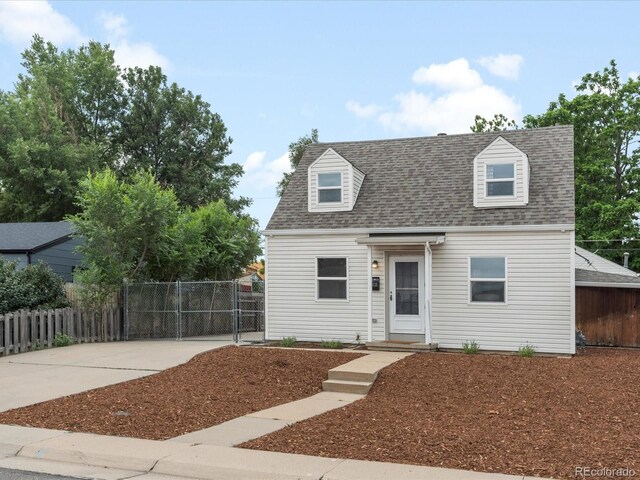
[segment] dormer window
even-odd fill
[[[474,194],[474,207],[479,208],[525,207],[529,202],[529,161],[526,154],[499,135],[491,142],[475,157],[473,166],[474,170],[473,184]]]
[[[317,189],[318,191],[318,204],[337,203],[342,203],[342,173],[338,172],[332,172],[330,173],[318,173]]]
[[[515,163],[505,163],[503,164],[486,164],[486,197],[515,197]]]
[[[353,209],[365,177],[364,173],[359,170],[351,163],[330,147],[316,159],[308,168],[308,212],[330,212],[349,211]]]

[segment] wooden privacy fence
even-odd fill
[[[53,347],[56,334],[63,334],[72,338],[75,343],[114,341],[120,340],[122,326],[120,308],[104,308],[99,312],[70,308],[46,310],[21,311],[0,315],[0,355],[6,355]]]
[[[606,346],[640,347],[640,289],[629,288],[576,287],[576,328],[582,331],[585,336],[587,345]]]

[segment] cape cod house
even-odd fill
[[[513,351],[526,344],[534,345],[538,352],[570,354],[575,352],[575,296],[573,130],[569,125],[538,129],[374,141],[310,144],[266,229],[266,339],[275,340],[290,336],[306,341],[337,339],[344,342],[397,341],[436,344],[442,349],[459,349],[465,341],[475,340],[483,350]]]

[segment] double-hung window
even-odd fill
[[[348,262],[346,257],[325,257],[316,259],[317,263],[316,267],[317,299],[347,299],[348,285],[347,273],[348,267]]]
[[[515,163],[503,163],[499,164],[486,164],[486,197],[502,197],[507,196],[512,198],[515,194]]]
[[[333,173],[319,173],[317,180],[318,203],[342,203],[342,173],[338,172]]]
[[[469,257],[469,266],[470,301],[474,303],[478,302],[506,303],[507,293],[507,259],[504,257]]]

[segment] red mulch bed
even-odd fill
[[[227,347],[202,353],[186,363],[150,376],[0,413],[0,423],[159,440],[167,439],[222,423],[237,417],[309,396],[320,392],[322,381],[326,379],[330,369],[357,358],[360,354],[260,348]]]
[[[592,349],[573,358],[499,356],[495,355],[419,354],[409,357],[383,370],[367,397],[343,408],[326,413],[242,445],[247,448],[332,457],[394,462],[501,473],[573,479],[576,466],[640,469],[640,351],[620,349]]]

